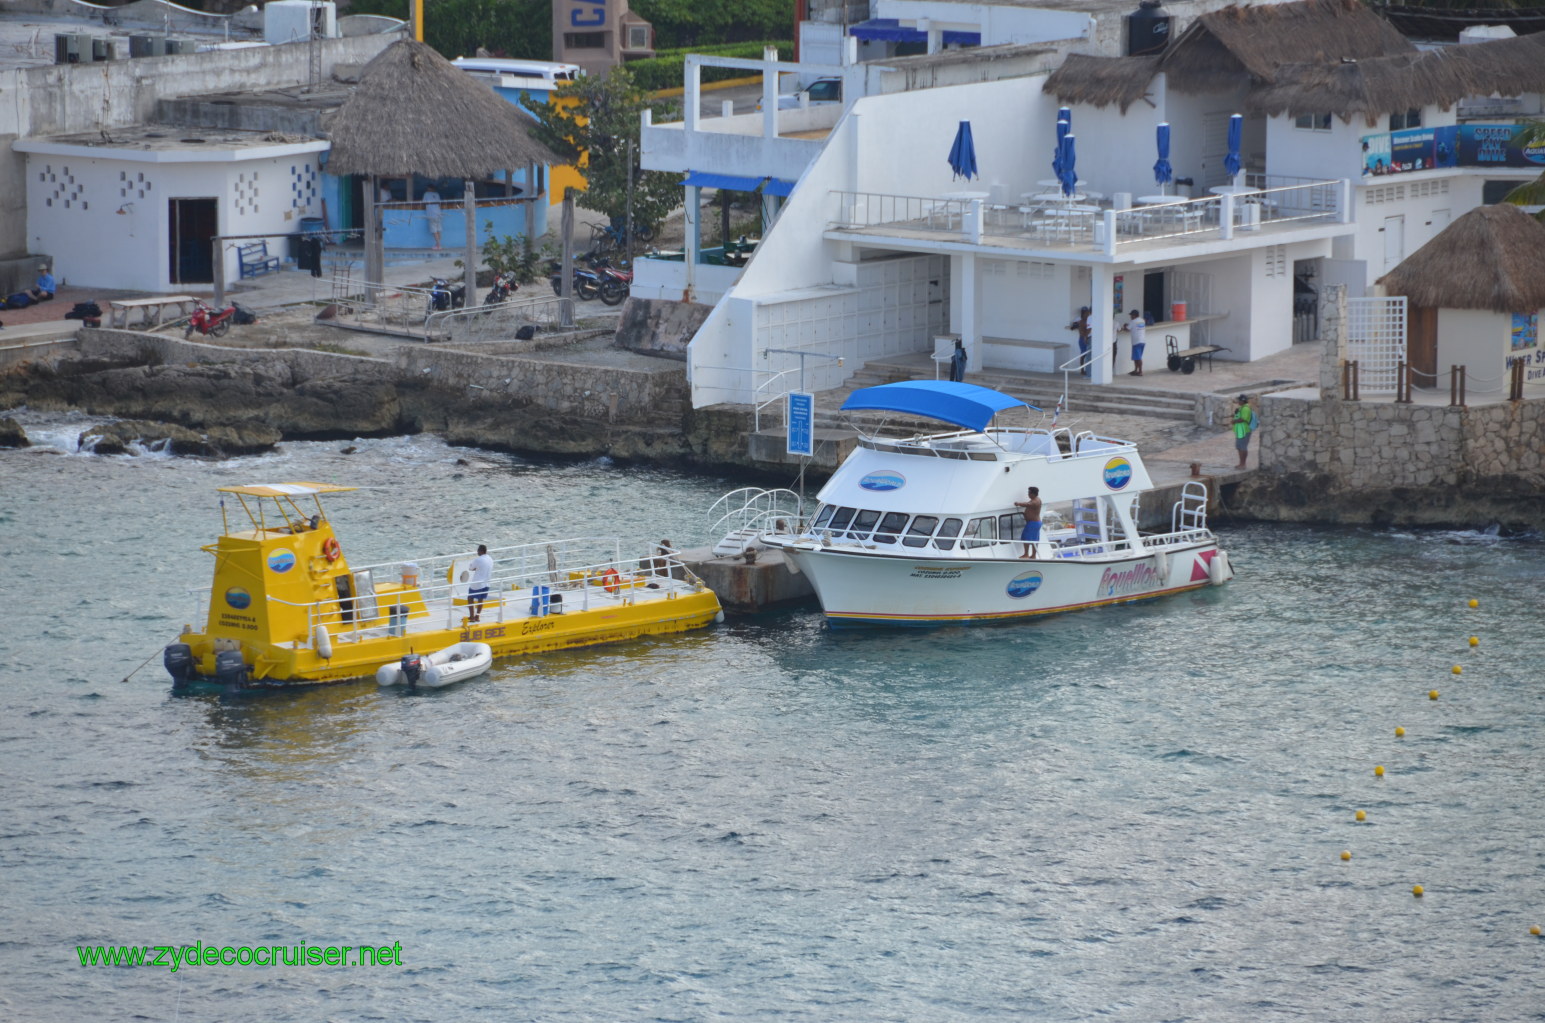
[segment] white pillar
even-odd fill
[[[701,67],[697,57],[689,55],[685,62],[683,109],[684,132],[692,132],[697,131],[701,98]]]
[[[764,138],[777,138],[778,101],[778,86],[779,74],[777,66],[777,52],[775,47],[764,48],[763,58],[765,62],[762,77],[762,91],[761,106]]]
[[[692,293],[695,285],[696,267],[701,241],[700,233],[701,189],[696,186],[687,186],[684,208],[684,257],[687,300],[693,300]]]
[[[1226,240],[1232,239],[1234,235],[1234,214],[1235,210],[1234,195],[1230,193],[1226,193],[1221,196],[1220,213],[1220,226],[1221,230],[1220,237]]]
[[[960,335],[968,357],[968,366],[980,371],[983,367],[980,347],[978,343],[978,307],[977,254],[968,252],[961,255],[961,302]]]
[[[1090,304],[1092,311],[1090,320],[1092,329],[1091,352],[1093,359],[1090,381],[1096,384],[1110,384],[1113,379],[1112,347],[1117,336],[1115,328],[1113,274],[1110,265],[1098,264],[1092,267]]]

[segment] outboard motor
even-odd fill
[[[224,685],[244,688],[248,681],[248,669],[240,650],[225,650],[217,653],[215,661],[215,679]]]
[[[402,656],[401,663],[401,669],[405,682],[411,686],[416,686],[423,673],[423,663],[420,655],[411,654]]]
[[[197,667],[188,643],[175,643],[166,646],[162,660],[174,684],[185,684],[197,679]]]

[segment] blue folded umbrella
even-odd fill
[[[1069,196],[1075,194],[1077,185],[1075,135],[1069,133],[1062,138],[1061,158],[1062,168],[1059,177],[1064,195]]]
[[[1169,159],[1170,151],[1170,125],[1166,122],[1162,122],[1157,126],[1156,141],[1158,158],[1153,168],[1156,182],[1162,187],[1168,184],[1173,178],[1173,170]]]
[[[1232,177],[1239,174],[1242,164],[1240,153],[1242,142],[1242,114],[1233,114],[1230,119],[1228,130],[1228,152],[1224,160],[1226,172]]]
[[[968,179],[975,178],[978,174],[972,131],[969,121],[960,121],[956,136],[948,157],[948,162],[956,178],[964,177]]]

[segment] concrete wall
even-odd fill
[[[284,45],[97,63],[18,68],[0,74],[0,145],[0,257],[24,255],[28,251],[23,160],[8,144],[18,138],[76,133],[150,122],[159,98],[295,86],[309,80],[309,43]],[[401,36],[395,33],[318,41],[324,76],[331,76],[336,65],[357,65],[365,63]]]
[[[1474,479],[1545,472],[1545,401],[1506,402],[1468,408],[1292,398],[1267,395],[1261,399],[1260,468],[1275,473],[1307,472],[1328,474],[1344,489],[1457,486]]]

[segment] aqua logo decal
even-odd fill
[[[1131,481],[1133,470],[1130,461],[1123,457],[1118,456],[1110,459],[1106,464],[1103,471],[1103,478],[1106,486],[1113,490],[1121,490]]]
[[[288,549],[281,549],[273,552],[268,556],[267,563],[269,568],[276,573],[283,573],[289,571],[296,563],[295,553]]]
[[[227,590],[224,595],[227,604],[234,609],[243,610],[249,607],[252,601],[250,592],[238,587],[232,587]]]
[[[905,477],[901,473],[891,470],[882,470],[868,474],[860,480],[859,486],[867,491],[886,492],[900,489],[906,485]]]
[[[1043,581],[1042,573],[1037,570],[1032,570],[1020,574],[1009,581],[1006,587],[1006,591],[1009,597],[1016,599],[1022,599],[1031,595],[1039,589]]]

